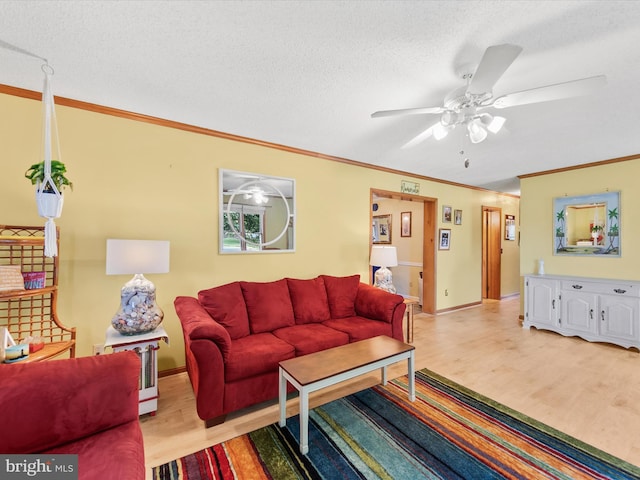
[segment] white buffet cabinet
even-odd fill
[[[577,336],[590,341],[606,342],[619,345],[627,348],[634,347],[640,350],[640,282],[550,275],[525,275],[524,329],[532,327],[554,331],[566,336]]]

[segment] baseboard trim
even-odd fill
[[[478,306],[482,305],[482,301],[478,301],[480,302],[475,302],[467,304],[461,305],[456,306],[445,309],[438,310],[436,311],[436,315],[464,309]]]
[[[186,372],[186,366],[181,366],[183,367],[171,368],[173,369],[162,370],[158,372],[158,376],[159,378],[173,375],[181,373]]]
[[[501,300],[504,299],[512,298],[518,296],[520,296],[520,292],[515,292],[513,293],[501,296]]]

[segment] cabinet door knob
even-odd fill
[[[578,290],[583,288],[583,286],[578,284],[574,284],[573,286],[572,284],[572,288],[577,289],[578,289]]]
[[[552,299],[552,308],[555,309],[555,299]]]
[[[603,309],[601,312],[601,320],[604,321],[605,321],[605,312]]]
[[[593,319],[594,310],[592,309],[590,309],[590,319]]]
[[[626,293],[626,290],[624,289],[615,289],[613,290],[615,293],[622,294]]]

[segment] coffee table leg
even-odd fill
[[[301,454],[305,455],[309,452],[308,439],[308,430],[309,408],[309,400],[308,396],[309,394],[306,388],[303,387],[300,391],[300,450]]]
[[[415,401],[415,374],[414,355],[414,351],[412,350],[409,355],[408,361],[408,369],[409,391],[409,398],[411,402]]]
[[[382,385],[387,385],[387,371],[386,366],[383,366],[381,369],[381,375]]]
[[[283,369],[279,366],[279,399],[280,417],[279,426],[282,427],[286,426],[286,387],[287,381],[284,376]]]

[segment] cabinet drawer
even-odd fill
[[[618,283],[616,282],[607,283],[599,282],[588,282],[576,280],[563,280],[561,287],[562,290],[616,295],[628,297],[640,297],[640,290],[637,285],[632,285],[622,282]]]

